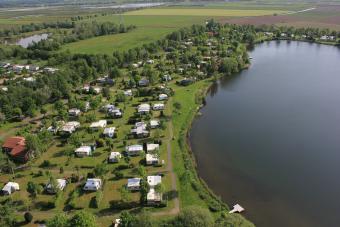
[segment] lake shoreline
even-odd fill
[[[186,136],[186,140],[189,152],[189,153],[192,157],[192,161],[195,168],[195,170],[201,182],[207,189],[208,190],[214,194],[214,196],[222,196],[215,193],[208,185],[206,181],[202,178],[202,176],[199,172],[197,161],[197,154],[195,155],[193,146],[192,145],[191,136],[191,132],[194,121],[198,116],[197,117],[198,114],[204,106],[205,105],[201,105],[197,104],[196,106],[197,108],[194,116],[191,120],[190,125],[188,125],[188,128]],[[269,40],[264,40],[267,42],[259,42],[254,45],[255,49],[258,44],[260,44],[265,43],[273,41],[285,41],[290,42],[288,41],[300,42],[304,42],[306,41],[292,40],[285,40],[281,39],[279,40],[275,39],[271,39]],[[214,83],[215,82],[213,82],[209,83],[205,88],[205,96],[203,97],[207,97],[209,90]],[[314,42],[309,42],[307,43],[316,44],[322,44],[324,43]],[[235,74],[236,75],[243,71],[245,69],[243,69],[239,72]],[[221,80],[220,79],[224,77],[225,76],[221,76],[217,79]],[[244,217],[249,218],[251,218],[246,215],[244,215]],[[223,203],[227,203],[225,199],[224,199]],[[335,45],[327,45],[330,46],[337,46]],[[253,220],[249,219],[251,220],[249,221],[255,221]]]

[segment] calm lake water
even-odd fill
[[[30,45],[34,43],[33,42],[37,43],[48,38],[49,34],[43,33],[44,34],[39,34],[30,36],[25,38],[22,38],[16,42],[16,45],[19,45],[25,48],[26,48]]]
[[[273,227],[297,226],[302,227],[325,226],[329,227],[340,226],[340,67],[340,48],[330,46],[298,42],[274,41],[258,45],[250,54],[253,58],[251,68],[231,78],[222,80],[211,88],[207,98],[207,105],[200,111],[204,114],[194,121],[190,137],[191,144],[197,160],[199,173],[215,193],[219,195],[230,205],[240,203],[246,210],[245,215],[258,226]]]

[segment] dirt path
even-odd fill
[[[177,185],[176,176],[174,171],[173,168],[171,144],[173,136],[173,127],[172,120],[170,120],[170,122],[168,124],[169,133],[169,137],[167,140],[167,155],[168,163],[166,171],[169,172],[171,179],[171,190],[174,192],[178,192],[177,189]],[[178,196],[173,199],[174,203],[174,209],[173,207],[170,211],[166,211],[156,212],[151,215],[156,216],[173,215],[177,215],[180,211],[180,204]],[[171,106],[170,108],[170,112],[172,112],[171,110]],[[167,102],[170,104],[171,104],[171,102]]]

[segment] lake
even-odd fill
[[[297,226],[302,227],[324,226],[331,227],[340,225],[340,98],[340,48],[330,46],[301,42],[273,41],[257,45],[250,54],[253,58],[251,67],[232,77],[223,79],[212,86],[206,98],[207,105],[201,109],[202,115],[195,119],[190,134],[190,142],[197,161],[199,175],[203,178],[212,190],[231,206],[238,203],[246,209],[244,215],[258,226],[273,227]]]
[[[23,46],[21,47],[27,48],[27,47],[35,42],[36,43],[40,42],[42,40],[46,40],[48,38],[49,34],[43,33],[44,34],[40,34],[34,35],[24,38],[19,39],[16,43],[16,45]]]

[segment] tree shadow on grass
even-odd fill
[[[166,192],[165,191],[164,195],[168,200],[172,200],[176,198],[178,198],[178,191],[176,190],[171,190]]]

